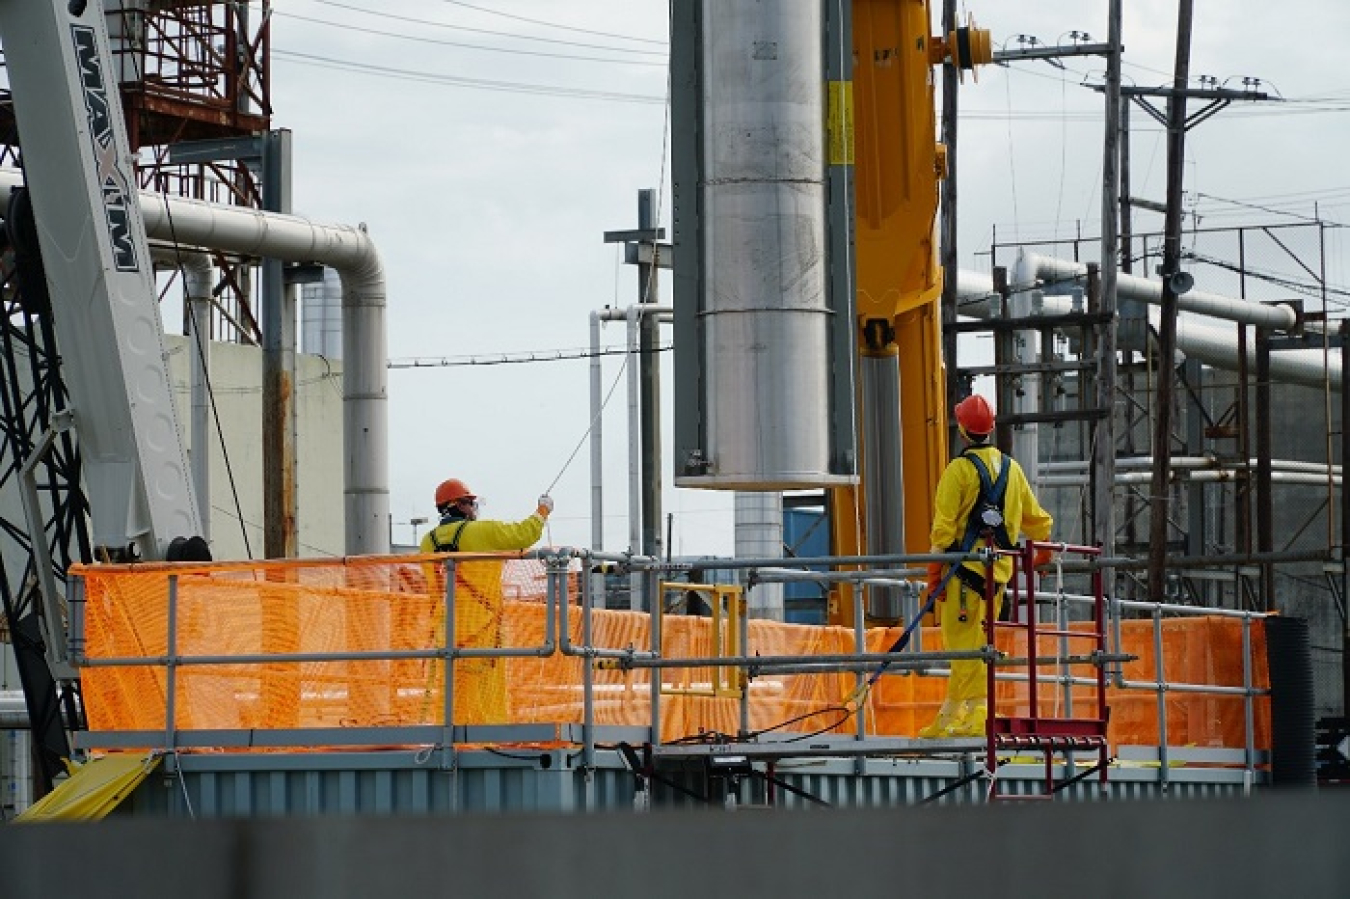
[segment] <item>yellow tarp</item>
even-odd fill
[[[20,822],[63,821],[88,821],[103,819],[122,801],[158,766],[160,758],[157,754],[125,754],[100,757],[75,768],[70,777],[15,819]]]

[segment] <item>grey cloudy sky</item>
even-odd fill
[[[667,4],[658,0],[478,0],[473,5],[445,0],[296,0],[276,6],[273,34],[273,123],[294,130],[296,211],[325,222],[366,222],[383,255],[389,279],[388,354],[396,360],[578,350],[586,345],[590,310],[634,301],[637,277],[602,240],[602,232],[636,225],[636,192],[668,186],[665,61]],[[1196,0],[1191,71],[1234,87],[1253,76],[1287,103],[1231,107],[1188,134],[1186,185],[1204,222],[1231,224],[1274,217],[1237,202],[1295,214],[1350,218],[1350,178],[1342,174],[1350,84],[1331,49],[1350,28],[1350,7],[1334,0]],[[391,505],[398,542],[412,538],[411,518],[432,514],[430,494],[441,478],[460,476],[489,499],[485,515],[512,518],[529,513],[539,492],[551,486],[558,505],[548,537],[555,543],[589,544],[589,449],[581,444],[589,426],[587,361],[397,370],[390,371]],[[1101,99],[1081,83],[1100,80],[1102,60],[1082,57],[1057,69],[1043,62],[987,69],[963,87],[960,158],[961,266],[986,270],[993,229],[1003,241],[1095,234],[1100,213]],[[1105,40],[1107,0],[1057,0],[1030,4],[993,3],[966,6],[999,47],[1017,47],[1019,34],[1064,44],[1075,29]],[[1126,2],[1125,82],[1147,87],[1168,83],[1175,51],[1176,3],[1163,0]],[[731,552],[731,495],[672,489],[667,458],[665,510],[674,514],[673,550],[678,554]],[[624,382],[606,409],[606,546],[627,547]],[[1163,130],[1136,112],[1132,144],[1135,195],[1161,201],[1165,185]],[[1342,254],[1333,230],[1329,277],[1344,286]],[[621,372],[618,358],[604,365],[606,389]],[[620,345],[623,329],[610,325],[603,343]],[[669,226],[669,191],[663,190],[662,220]],[[1136,227],[1160,228],[1156,215]]]

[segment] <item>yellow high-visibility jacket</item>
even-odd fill
[[[458,533],[458,552],[500,552],[524,550],[533,545],[542,535],[545,520],[536,513],[520,521],[510,522],[490,520],[449,520],[440,524],[421,539],[420,548],[423,553],[438,552],[437,546],[448,549]],[[465,638],[474,633],[475,627],[491,623],[483,620],[474,607],[483,607],[492,614],[492,618],[500,618],[502,562],[490,560],[457,563],[456,568],[456,634],[459,645],[499,645],[495,643],[464,642]],[[444,583],[438,570],[433,582],[443,593]]]
[[[930,539],[932,552],[948,552],[951,545],[965,536],[968,517],[980,493],[980,478],[973,462],[958,456],[948,464],[936,487],[934,516]],[[1003,509],[1004,520],[1009,538],[1018,543],[1024,537],[1039,541],[1048,540],[1053,523],[1052,516],[1040,505],[1019,463],[1009,456],[1010,467]],[[994,446],[980,446],[967,451],[979,456],[989,470],[991,479],[996,481],[1004,455]],[[995,561],[994,576],[999,585],[1007,583],[1012,578],[1013,562],[1007,557]],[[966,561],[965,566],[984,576],[983,565]],[[974,549],[982,549],[990,542],[979,538]]]
[[[457,647],[494,648],[503,646],[502,560],[480,560],[457,563],[454,612],[455,643]],[[424,554],[447,550],[458,534],[457,550],[461,552],[507,552],[527,549],[541,537],[545,519],[536,513],[518,522],[486,520],[452,520],[441,523],[421,539],[420,548]],[[505,722],[508,714],[505,677],[505,658],[462,660],[457,669],[460,673],[454,693],[458,721],[471,724]],[[428,573],[428,584],[434,597],[443,597],[445,592],[444,569],[438,565]],[[438,623],[443,617],[443,612],[434,612]]]

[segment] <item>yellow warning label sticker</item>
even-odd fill
[[[854,165],[854,125],[852,87],[852,81],[830,81],[828,87],[827,121],[828,165]]]

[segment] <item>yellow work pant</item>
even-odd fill
[[[944,650],[977,650],[985,646],[985,599],[953,576],[948,582],[943,598],[936,604]],[[987,679],[986,664],[981,660],[952,660],[950,664],[950,676],[947,689],[947,698],[953,702],[987,699]],[[997,620],[1002,605],[1004,592],[1001,584],[995,592],[993,614]],[[965,621],[960,620],[962,591],[965,599]]]
[[[458,567],[454,608],[455,645],[460,648],[502,648],[504,601],[500,589],[502,563],[495,561],[461,563]],[[502,657],[460,658],[454,662],[454,723],[471,724],[507,723],[508,717],[506,659]],[[444,619],[444,577],[438,566],[428,579],[434,596],[432,614],[434,623],[433,646],[439,649],[445,642]],[[430,713],[431,703],[444,689],[444,664],[438,660],[428,664],[427,700],[423,709],[424,716]]]

